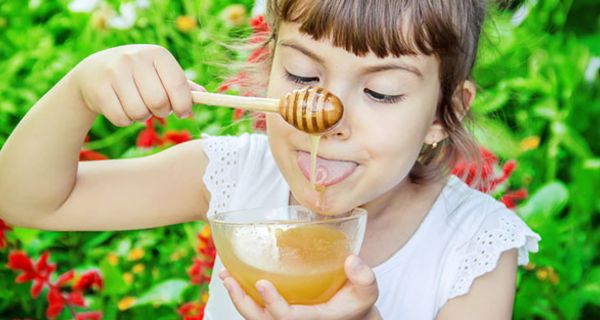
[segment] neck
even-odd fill
[[[446,182],[445,180],[422,185],[411,182],[405,178],[402,182],[378,198],[362,206],[369,212],[369,217],[370,221],[388,221],[392,220],[397,221],[405,219],[412,219],[415,215],[424,216],[427,212],[443,188]]]

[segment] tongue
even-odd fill
[[[317,157],[316,170],[316,184],[326,186],[332,185],[340,182],[353,173],[357,166],[356,162],[336,160],[329,160]],[[300,151],[298,154],[298,163],[301,170],[307,179],[310,180],[310,174],[311,166],[310,155],[309,153]]]

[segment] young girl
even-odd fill
[[[210,319],[511,319],[517,264],[524,264],[540,239],[513,213],[491,197],[469,188],[459,178],[446,174],[459,156],[466,157],[477,152],[461,122],[474,99],[475,88],[469,77],[475,58],[484,12],[484,1],[468,0],[445,1],[353,0],[272,0],[267,6],[272,32],[267,44],[270,51],[268,97],[277,98],[294,89],[310,85],[324,86],[344,102],[345,114],[340,124],[324,135],[320,144],[318,166],[327,176],[325,212],[340,213],[361,206],[368,211],[368,226],[359,258],[351,255],[346,262],[347,284],[327,303],[315,306],[289,306],[270,283],[262,280],[256,283],[266,305],[264,309],[251,300],[217,260],[206,315]],[[254,134],[237,137],[211,137],[178,145],[146,158],[78,163],[78,153],[95,117],[102,114],[119,127],[154,116],[165,117],[172,112],[183,118],[192,113],[190,86],[198,91],[198,85],[189,84],[178,64],[165,48],[149,45],[131,45],[98,52],[81,62],[39,101],[16,128],[0,153],[0,217],[13,225],[52,230],[117,230],[153,227],[201,219],[218,211],[299,204],[318,211],[319,194],[312,188],[308,176],[309,136],[285,123],[278,115],[267,115],[267,135]]]

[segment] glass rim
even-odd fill
[[[245,212],[253,212],[261,210],[270,211],[291,208],[299,208],[305,211],[307,211],[315,215],[320,215],[303,206],[299,205],[290,205],[288,206],[284,206],[265,208],[242,209],[219,212],[207,218],[207,222],[225,225],[246,225],[250,224],[271,225],[277,224],[278,225],[306,225],[325,224],[335,222],[342,222],[366,216],[368,210],[358,207],[354,208],[347,212],[342,214],[329,216],[325,215],[321,215],[325,219],[308,221],[296,220],[251,220],[242,222],[236,221],[228,221],[217,217],[225,215],[238,214]]]

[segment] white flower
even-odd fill
[[[256,0],[252,11],[252,17],[255,17],[259,15],[264,15],[266,11],[266,0]]]
[[[68,4],[68,8],[73,12],[91,12],[98,7],[98,6],[101,2],[101,0],[73,0]]]
[[[138,8],[143,9],[145,9],[149,7],[150,5],[150,1],[148,0],[136,0],[136,4]]]
[[[538,0],[529,0],[522,4],[513,15],[511,20],[511,24],[515,26],[518,26],[526,19],[530,12],[532,8],[534,8],[537,4]]]
[[[41,0],[30,0],[29,5],[29,9],[37,9],[41,4]]]
[[[184,70],[185,77],[192,81],[196,79],[197,77],[197,72],[192,69],[188,69]]]
[[[598,72],[600,69],[600,57],[594,57],[592,58],[591,58],[585,72],[585,79],[588,83],[592,83],[595,79],[597,76]]]
[[[122,30],[131,28],[135,23],[137,16],[135,3],[126,3],[121,5],[119,11],[119,15],[112,17],[108,19],[108,26],[112,28]]]

